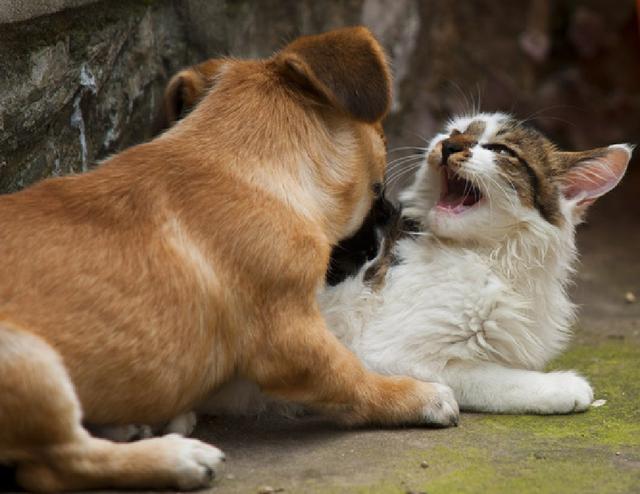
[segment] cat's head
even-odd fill
[[[625,171],[632,152],[632,146],[621,144],[580,152],[563,152],[539,132],[502,113],[481,113],[473,116],[457,118],[451,121],[444,132],[434,138],[426,150],[426,158],[412,186],[403,193],[402,200],[409,215],[417,218],[437,236],[462,241],[496,241],[524,223],[545,223],[559,228],[575,225],[580,222],[587,207],[618,184]]]

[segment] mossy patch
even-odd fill
[[[489,451],[485,448],[468,448],[451,456],[450,450],[438,448],[438,457],[433,466],[433,479],[425,481],[419,488],[431,494],[444,493],[476,493],[480,492],[503,493],[581,493],[592,492],[600,494],[630,492],[639,485],[639,472],[621,467],[617,456],[590,448],[555,448],[547,450],[546,454],[522,455],[519,451],[508,448]],[[450,465],[456,465],[447,472],[439,474],[438,470],[443,469]]]
[[[535,416],[485,416],[483,425],[499,430],[517,430],[530,433],[539,438],[547,438],[566,441],[571,440],[597,445],[604,445],[618,449],[631,446],[640,447],[640,346],[618,342],[602,344],[597,346],[582,346],[569,351],[550,366],[550,370],[561,369],[573,369],[578,371],[590,380],[595,390],[595,398],[608,400],[604,406],[590,409],[587,413],[564,416],[539,417]]]
[[[574,369],[586,376],[593,383],[596,398],[608,400],[604,406],[590,409],[587,413],[559,416],[523,416],[464,414],[460,428],[429,432],[423,447],[388,452],[395,456],[382,462],[376,479],[365,480],[354,471],[353,485],[329,488],[316,485],[309,492],[405,493],[409,492],[446,493],[596,493],[600,494],[640,492],[640,345],[621,342],[613,342],[598,345],[575,347],[552,364],[549,369]],[[380,461],[380,451],[360,452],[365,456],[370,453],[372,461]],[[421,461],[428,462],[428,468],[420,468]]]

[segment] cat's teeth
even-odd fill
[[[436,207],[456,214],[464,211],[476,205],[482,199],[482,195],[478,188],[470,182],[446,167],[442,171],[441,194]]]

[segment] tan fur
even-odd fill
[[[25,488],[44,491],[113,487],[190,487],[177,470],[178,439],[172,436],[119,445],[90,437],[80,424],[80,417],[93,424],[162,423],[189,409],[234,375],[250,378],[272,395],[305,403],[350,424],[426,422],[429,414],[440,406],[434,386],[404,378],[388,378],[372,374],[327,331],[314,297],[324,278],[331,245],[356,230],[372,200],[372,184],[383,180],[385,157],[379,124],[389,105],[389,74],[379,46],[364,28],[352,28],[296,41],[269,61],[225,61],[214,86],[190,115],[152,142],[124,151],[88,174],[46,180],[26,190],[0,198],[0,431],[0,460],[18,462],[18,479]],[[359,54],[369,63],[365,69],[351,59]],[[363,89],[370,81],[384,84],[373,92]]]

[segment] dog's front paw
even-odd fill
[[[423,415],[425,424],[443,427],[457,426],[459,419],[459,407],[451,387],[438,383],[424,383],[426,386],[430,386],[428,403],[423,407]]]
[[[539,398],[540,413],[545,414],[563,414],[584,411],[588,409],[593,400],[593,390],[587,380],[573,371],[560,371],[547,374],[548,381],[542,390],[541,396]]]
[[[192,439],[187,439],[177,434],[171,434],[157,439],[174,456],[172,460],[175,477],[176,487],[182,490],[191,490],[209,487],[215,478],[217,469],[220,463],[226,459],[223,452],[214,446]]]

